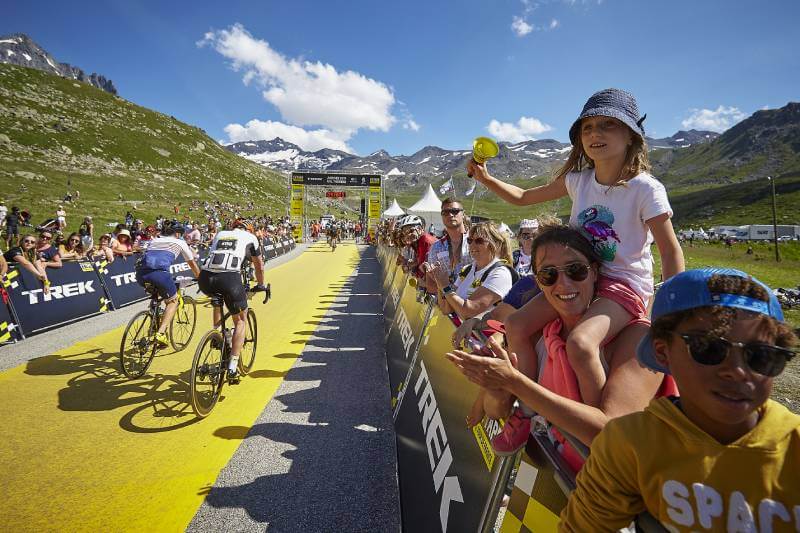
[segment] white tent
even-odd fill
[[[444,226],[441,219],[441,201],[435,193],[430,183],[422,198],[406,210],[409,214],[413,214],[422,217],[426,222],[426,229],[432,224],[437,234],[444,230]]]
[[[394,199],[391,205],[383,214],[383,218],[396,217],[405,214],[401,207],[398,204],[396,199]]]
[[[405,176],[405,173],[401,171],[396,167],[393,168],[393,169],[389,171],[386,175],[387,177],[400,176]]]

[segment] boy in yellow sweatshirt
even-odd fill
[[[739,531],[743,532],[800,531],[800,418],[769,398],[773,380],[795,354],[792,348],[798,339],[784,322],[779,303],[767,286],[740,271],[728,269],[705,269],[682,272],[665,283],[654,299],[652,330],[641,342],[636,353],[641,363],[653,370],[672,374],[681,393],[680,398],[658,398],[643,411],[611,420],[592,443],[590,456],[577,478],[577,487],[561,515],[560,531],[615,531],[630,524],[635,516],[647,510],[670,531]]]

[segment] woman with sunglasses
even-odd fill
[[[87,258],[94,261],[100,260],[104,260],[110,263],[114,261],[114,255],[111,244],[112,242],[112,238],[111,234],[105,234],[100,237],[99,242],[88,251]]]
[[[37,258],[36,252],[37,240],[35,236],[31,235],[27,235],[22,238],[20,245],[12,248],[3,254],[5,260],[9,263],[15,263],[35,276],[44,286],[45,292],[49,292],[49,284],[45,269]]]
[[[536,235],[539,226],[539,222],[535,219],[522,219],[517,236],[519,248],[513,252],[513,266],[519,275],[524,276],[531,274],[532,264],[531,252],[533,239]]]
[[[532,363],[520,359],[517,366],[515,354],[509,354],[493,339],[489,344],[496,357],[485,357],[454,351],[446,356],[472,381],[486,389],[486,411],[493,418],[507,417],[515,396],[523,406],[514,410],[515,416],[509,417],[506,426],[526,421],[530,429],[530,418],[535,412],[574,436],[588,446],[609,420],[622,415],[642,410],[657,393],[675,393],[673,381],[641,367],[635,357],[636,346],[648,331],[647,320],[634,320],[600,350],[606,381],[599,406],[586,405],[581,398],[575,374],[566,355],[566,340],[569,334],[583,318],[591,302],[596,298],[600,260],[590,243],[575,229],[565,225],[542,225],[532,247],[535,277],[544,296],[557,313],[558,318],[546,326],[535,348],[538,360]],[[499,455],[512,455],[526,444],[530,431],[513,431],[509,434],[525,434],[522,443],[508,440],[509,433],[505,431],[491,442]],[[578,455],[570,446],[564,445],[565,458],[576,470],[582,463]]]
[[[46,230],[40,233],[36,248],[37,259],[42,268],[60,268],[63,266],[60,254],[57,247],[53,245],[53,234]]]
[[[74,260],[84,258],[85,253],[79,232],[75,232],[70,234],[64,243],[59,244],[59,254],[63,260]]]
[[[515,274],[512,275],[510,246],[507,239],[492,222],[476,224],[470,228],[467,239],[472,263],[461,271],[455,283],[451,285],[448,266],[438,261],[433,266],[431,272],[439,292],[438,304],[443,313],[448,314],[454,312],[463,320],[483,316],[509,292],[515,280]]]

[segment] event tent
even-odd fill
[[[400,207],[395,198],[390,207],[382,214],[383,218],[395,217],[405,214],[401,207]]]
[[[441,201],[435,193],[430,183],[423,196],[417,202],[407,209],[407,213],[416,215],[422,217],[426,222],[428,228],[432,223],[436,233],[440,233],[445,229],[441,219]]]

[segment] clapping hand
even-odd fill
[[[486,389],[498,390],[503,389],[508,390],[516,379],[519,373],[516,368],[517,364],[516,354],[509,353],[493,338],[486,342],[494,357],[470,354],[460,350],[449,351],[446,356],[470,381]]]

